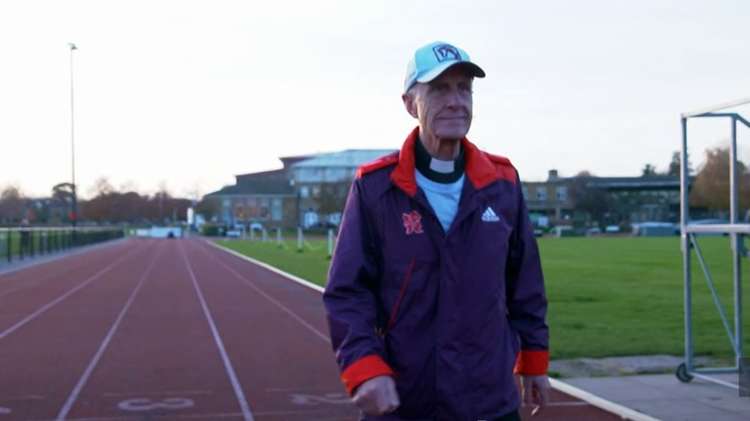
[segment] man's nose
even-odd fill
[[[461,106],[462,102],[462,99],[459,90],[456,88],[452,88],[454,89],[451,89],[447,96],[446,100],[446,104],[447,106],[455,108]]]

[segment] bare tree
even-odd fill
[[[88,191],[89,195],[92,197],[111,194],[111,193],[115,192],[115,189],[109,181],[107,177],[99,177],[94,183],[94,184]]]
[[[573,179],[571,186],[571,196],[574,202],[574,205],[577,210],[586,214],[598,224],[602,224],[605,216],[610,207],[611,201],[605,190],[595,185],[596,178],[588,171],[585,170],[578,173]]]
[[[0,223],[5,224],[14,224],[20,222],[24,217],[27,199],[24,196],[18,186],[9,185],[5,187],[0,193]]]

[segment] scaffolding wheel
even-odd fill
[[[684,383],[689,383],[694,377],[688,373],[685,363],[681,363],[678,367],[675,374],[678,379],[679,380]]]

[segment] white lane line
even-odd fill
[[[198,284],[196,277],[190,264],[181,242],[178,243],[180,251],[189,273],[194,287],[211,330],[215,342],[219,350],[227,373],[229,377],[236,396],[240,405],[243,416],[246,421],[254,421],[254,419],[242,388],[226,351],[224,345],[201,290]]]
[[[553,388],[589,403],[593,406],[597,407],[611,413],[618,415],[623,418],[634,421],[659,421],[658,419],[616,403],[605,399],[566,383],[556,379],[550,378],[550,383]]]
[[[135,248],[118,259],[100,271],[93,275],[77,286],[52,301],[41,307],[33,313],[18,322],[4,331],[0,333],[0,340],[4,339],[4,338],[39,316],[54,306],[79,290],[83,288],[109,271],[121,262],[139,250],[136,246]]]
[[[59,412],[56,419],[60,421],[64,420],[72,408],[79,395],[105,351],[125,315],[141,288],[144,284],[158,259],[160,249],[154,255],[154,257],[147,268],[142,275],[138,283],[134,289],[103,340],[99,348],[89,363],[78,382],[71,392],[68,398]]]
[[[202,247],[199,247],[202,251],[229,271],[239,279],[269,301],[274,304],[293,318],[325,342],[330,344],[330,340],[327,335],[320,331],[279,301],[275,299],[256,286],[253,282],[223,262],[214,255],[212,255]]]

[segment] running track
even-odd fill
[[[293,282],[280,275],[229,254],[196,239],[165,240],[131,239],[0,276],[0,420],[254,420],[357,420],[359,415],[344,393],[330,347],[320,293]],[[556,391],[551,405],[532,419],[547,420],[607,420],[621,419]]]

